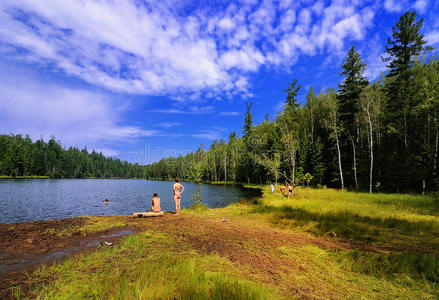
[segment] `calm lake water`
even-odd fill
[[[129,215],[133,212],[139,212],[149,210],[153,193],[157,192],[161,200],[162,210],[170,211],[175,209],[172,190],[173,182],[169,181],[156,181],[121,179],[48,179],[8,180],[0,180],[0,223],[7,223],[22,222],[46,219],[63,218],[87,215],[99,216],[104,215]],[[253,197],[257,194],[257,190],[228,185],[216,185],[202,184],[202,193],[203,203],[211,208],[224,207],[231,203],[239,201],[240,199]],[[197,190],[197,184],[189,182],[181,182],[185,189],[182,195],[182,209],[191,205],[192,192]],[[102,203],[105,198],[110,200],[109,204]]]

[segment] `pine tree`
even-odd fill
[[[297,109],[298,105],[299,106],[296,99],[299,91],[301,87],[300,85],[297,85],[297,79],[294,79],[293,81],[289,83],[288,88],[283,91],[288,92],[285,103],[287,107],[292,107]]]
[[[368,84],[368,82],[363,75],[366,65],[362,63],[361,56],[356,50],[355,45],[353,45],[348,52],[348,54],[342,66],[342,71],[338,74],[346,76],[339,85],[338,98],[340,123],[343,128],[344,135],[340,137],[341,143],[341,149],[343,161],[345,161],[345,165],[352,166],[352,169],[346,170],[346,178],[352,178],[356,188],[358,189],[357,168],[357,150],[359,126],[357,119],[357,115],[359,111],[359,96],[361,92]],[[354,176],[347,176],[351,174]]]
[[[387,76],[393,79],[390,83],[387,90],[389,98],[387,105],[387,111],[390,123],[390,129],[400,134],[403,138],[405,147],[408,147],[408,115],[412,106],[410,94],[411,79],[413,74],[413,67],[414,59],[423,53],[430,51],[432,47],[423,47],[426,43],[423,35],[419,32],[423,24],[423,18],[416,22],[416,12],[407,11],[392,28],[393,34],[392,33],[393,40],[389,38],[386,47],[386,52],[390,55],[382,61],[388,62],[387,67],[390,70]]]
[[[252,124],[252,116],[251,112],[252,102],[247,102],[246,105],[246,110],[244,123],[243,132],[243,137],[246,142],[249,138],[251,134]]]
[[[416,12],[407,11],[399,20],[393,28],[392,39],[388,38],[388,44],[385,48],[390,57],[383,59],[387,64],[389,71],[387,75],[388,83],[386,86],[387,102],[385,109],[386,119],[386,134],[384,146],[388,154],[385,160],[386,164],[384,167],[384,177],[396,191],[400,191],[408,186],[412,185],[419,180],[416,175],[418,170],[417,163],[420,156],[416,155],[418,144],[413,142],[413,137],[418,134],[416,126],[416,117],[414,114],[414,109],[416,105],[414,94],[417,90],[414,88],[413,71],[414,61],[422,54],[431,50],[431,47],[423,47],[426,43],[423,35],[419,33],[423,23],[423,19],[416,21]]]
[[[364,87],[368,86],[368,82],[364,76],[366,64],[363,64],[360,54],[356,50],[355,44],[348,50],[348,54],[342,66],[342,71],[338,74],[346,76],[339,85],[338,97],[340,120],[345,128],[347,130],[353,135],[356,129],[355,116],[359,110],[359,96]]]

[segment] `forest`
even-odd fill
[[[138,164],[132,164],[113,157],[106,157],[101,153],[93,151],[90,154],[86,147],[81,150],[72,146],[65,150],[57,140],[53,137],[46,143],[42,138],[33,142],[29,136],[22,137],[21,135],[0,135],[0,175],[13,177],[24,176],[47,176],[51,178],[139,178],[143,177],[143,167]]]
[[[176,158],[167,158],[146,167],[146,177],[165,178],[179,177],[192,180],[250,182],[257,183],[285,181],[303,185],[324,186],[355,190],[398,192],[414,191],[419,192],[433,191],[439,188],[438,169],[439,92],[439,61],[428,53],[432,50],[420,32],[424,19],[417,19],[416,12],[407,11],[392,29],[393,35],[387,40],[385,61],[387,69],[380,79],[370,84],[364,75],[366,67],[354,45],[349,50],[344,60],[339,74],[344,76],[337,89],[317,92],[312,87],[308,92],[305,104],[299,105],[297,97],[300,86],[296,79],[289,84],[283,110],[274,117],[267,117],[257,126],[252,123],[251,102],[247,104],[242,137],[238,137],[235,132],[231,133],[227,142],[223,140],[213,142],[209,149],[200,148],[194,153]]]
[[[58,178],[82,178],[86,177],[109,178],[119,177],[126,178],[167,179],[178,177],[184,180],[205,181],[226,181],[256,183],[280,182],[374,192],[430,192],[439,190],[438,165],[439,125],[439,60],[430,54],[432,49],[420,32],[424,20],[417,18],[416,12],[407,11],[394,26],[386,46],[386,55],[383,60],[388,68],[379,81],[369,82],[364,75],[366,67],[354,44],[347,53],[339,73],[343,77],[337,90],[331,88],[317,92],[312,87],[308,92],[305,103],[299,104],[297,96],[301,87],[295,78],[285,90],[286,96],[284,108],[275,116],[267,116],[260,124],[253,124],[251,109],[252,103],[248,101],[241,136],[232,131],[227,140],[214,141],[207,150],[202,145],[194,152],[184,156],[165,158],[155,163],[144,166],[106,157],[99,153],[73,148],[65,149],[52,137],[47,143],[42,140],[32,141],[28,136],[0,135],[0,175],[11,176],[42,175]]]

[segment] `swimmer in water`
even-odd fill
[[[180,211],[181,194],[183,193],[184,189],[184,187],[179,183],[179,179],[177,178],[175,178],[175,182],[173,187],[174,199],[176,210],[176,215],[179,215]]]

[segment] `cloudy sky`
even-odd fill
[[[266,114],[275,115],[285,97],[284,90],[292,79],[297,78],[302,87],[299,97],[302,102],[311,86],[317,91],[337,86],[342,78],[337,74],[348,50],[354,43],[368,65],[366,75],[372,81],[378,79],[385,67],[381,61],[387,39],[391,35],[392,27],[406,10],[415,10],[425,19],[422,31],[430,45],[439,48],[439,2],[434,0],[336,1],[243,1],[234,3],[229,1],[184,1],[83,0],[67,1],[38,0],[1,0],[0,5],[0,133],[28,134],[34,139],[42,137],[46,140],[53,134],[65,147],[72,146],[92,148],[112,156],[142,163],[154,161],[162,157],[194,150],[202,143],[209,145],[214,139],[227,138],[231,131],[241,132],[246,101],[252,101],[255,122],[261,121]]]

